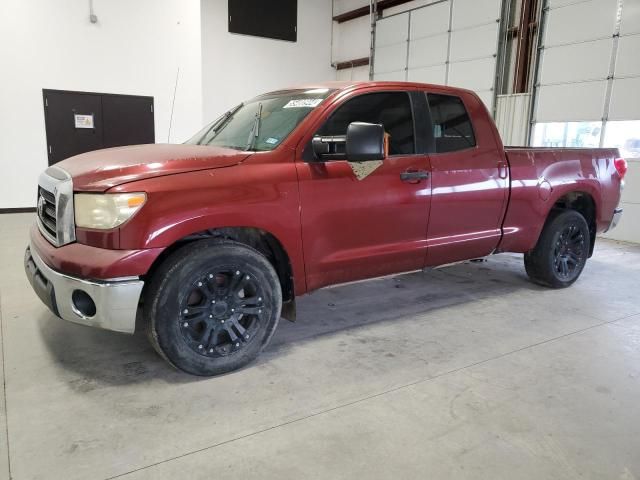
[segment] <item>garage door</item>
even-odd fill
[[[543,42],[536,85],[534,115],[534,145],[547,146],[616,146],[622,148],[638,129],[640,117],[640,62],[637,55],[640,50],[640,0],[548,0],[548,8],[545,12]]]
[[[374,57],[374,79],[412,81],[458,86],[476,91],[489,108],[493,108],[499,32],[500,0],[444,0],[417,9],[380,19],[376,25]]]

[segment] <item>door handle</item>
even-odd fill
[[[498,164],[498,172],[499,178],[504,179],[508,178],[508,166],[506,162],[504,161],[499,161]]]
[[[400,178],[402,182],[414,183],[418,183],[422,180],[428,179],[430,176],[430,172],[423,170],[419,170],[415,171],[406,171],[401,173]]]

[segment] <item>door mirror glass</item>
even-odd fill
[[[348,127],[346,135],[323,136],[317,135],[312,140],[312,148],[316,161],[345,160],[356,162],[382,160],[386,157],[385,134],[383,125],[360,122],[351,122]]]

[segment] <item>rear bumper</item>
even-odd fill
[[[71,276],[58,272],[47,265],[31,246],[26,249],[24,260],[25,272],[36,294],[55,315],[65,320],[89,326],[127,333],[133,333],[135,329],[135,322],[138,305],[144,282],[135,277],[120,279],[93,281]]]
[[[614,210],[614,214],[612,219],[608,227],[605,231],[606,232],[607,232],[611,230],[616,227],[616,226],[619,222],[621,218],[623,213],[623,209],[621,208],[617,208]]]

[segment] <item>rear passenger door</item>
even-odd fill
[[[508,167],[504,158],[502,146],[497,143],[490,117],[484,106],[476,96],[471,94],[452,95],[441,93],[431,92],[427,93],[431,122],[431,135],[430,156],[432,176],[432,200],[430,218],[428,226],[428,244],[427,267],[488,255],[497,247],[501,236],[501,225],[508,197]]]

